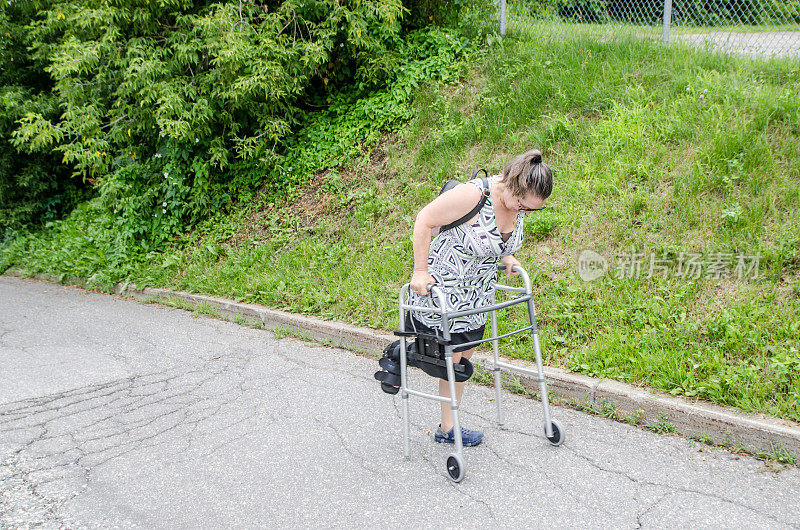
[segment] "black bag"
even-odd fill
[[[413,342],[406,342],[406,348],[407,366],[418,367],[432,377],[448,380],[443,341],[435,335],[419,334]],[[400,366],[400,340],[406,340],[402,338],[386,346],[379,361],[380,370],[374,373],[375,379],[381,382],[381,387],[384,392],[391,394],[397,394],[401,383]],[[468,359],[462,357],[459,363],[454,363],[455,382],[463,382],[469,379],[474,373],[474,367]]]
[[[478,169],[473,174],[472,179],[475,179],[480,172],[482,172],[487,176],[481,177],[484,185],[484,191],[478,204],[467,214],[461,218],[440,228],[439,232],[451,229],[464,223],[471,219],[481,210],[489,196],[488,173],[485,169]],[[457,186],[463,182],[455,179],[450,179],[442,187],[439,193],[439,195]]]

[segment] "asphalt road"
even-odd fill
[[[800,32],[783,31],[767,32],[742,33],[734,31],[719,31],[715,32],[686,34],[676,33],[671,37],[675,40],[685,42],[703,48],[707,47],[753,58],[767,59],[797,56],[800,52]]]
[[[399,398],[382,393],[372,375],[378,363],[346,351],[326,348],[178,310],[141,304],[116,297],[27,280],[0,276],[0,527],[91,527],[198,528],[274,526],[309,527],[612,527],[617,528],[800,527],[800,471],[793,467],[776,474],[758,460],[706,447],[676,436],[664,436],[557,406],[552,411],[567,429],[567,443],[556,449],[543,440],[540,402],[507,394],[507,429],[501,430],[494,425],[493,390],[469,385],[462,406],[463,424],[487,432],[483,445],[465,449],[466,478],[456,486],[446,478],[444,462],[450,448],[434,443],[431,432],[437,424],[438,403],[412,398],[411,459],[403,459]],[[433,390],[434,380],[415,370],[412,379],[417,388]]]

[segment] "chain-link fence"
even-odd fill
[[[626,33],[661,39],[666,43],[683,42],[702,47],[764,58],[794,56],[800,55],[800,0],[500,0],[500,34],[522,38],[565,38],[585,35],[601,37]]]

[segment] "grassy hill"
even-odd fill
[[[608,41],[507,42],[471,55],[460,83],[420,88],[414,97],[414,118],[341,168],[320,173],[283,199],[265,191],[239,210],[211,218],[164,253],[137,266],[129,280],[140,283],[221,295],[283,309],[389,330],[397,326],[397,289],[411,277],[412,257],[410,236],[415,213],[436,195],[443,180],[454,176],[463,179],[479,166],[497,173],[514,155],[537,146],[557,174],[548,209],[527,216],[524,248],[517,256],[532,276],[546,363],[597,376],[607,377],[800,421],[800,90],[800,62],[788,60],[759,62],[641,40],[621,39]],[[592,249],[608,260],[608,274],[586,283],[577,274],[576,258],[582,249]],[[529,338],[516,336],[505,343],[505,354],[525,358],[533,356]],[[11,261],[35,271],[49,268],[32,256],[19,254]],[[738,276],[735,268],[739,255],[759,266]],[[667,264],[661,275],[648,276],[651,255]],[[521,311],[504,314],[501,329],[521,321]],[[637,253],[642,255],[641,270],[620,267]],[[678,270],[691,253],[701,269]]]

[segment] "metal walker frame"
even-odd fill
[[[493,369],[499,427],[503,427],[504,421],[502,406],[502,386],[501,373],[502,369],[525,374],[534,377],[538,381],[543,411],[545,436],[552,445],[559,446],[564,442],[564,431],[559,422],[551,418],[541,355],[535,308],[532,296],[530,279],[526,271],[520,266],[515,265],[512,271],[519,272],[524,284],[523,288],[509,286],[497,283],[494,289],[520,294],[509,300],[480,308],[454,312],[447,312],[443,290],[435,285],[429,285],[429,291],[438,301],[439,308],[415,306],[406,303],[410,286],[406,284],[400,289],[399,304],[400,329],[405,330],[406,312],[411,311],[435,313],[441,315],[442,344],[444,348],[444,355],[449,386],[450,397],[444,397],[410,389],[407,385],[407,356],[405,339],[400,339],[401,391],[404,446],[404,457],[410,457],[410,444],[408,398],[412,395],[443,402],[450,402],[454,424],[455,452],[450,454],[446,461],[448,476],[453,482],[460,482],[464,477],[463,448],[455,387],[455,373],[453,359],[453,350],[456,346],[450,344],[449,319],[457,317],[489,312],[491,317],[491,337],[457,345],[459,347],[474,346],[491,341],[494,355]],[[529,330],[532,334],[537,371],[499,361],[499,339]],[[497,330],[497,310],[526,302],[530,325],[499,336]],[[414,334],[407,331],[394,332],[401,337]],[[499,264],[498,271],[505,270],[505,265]]]

